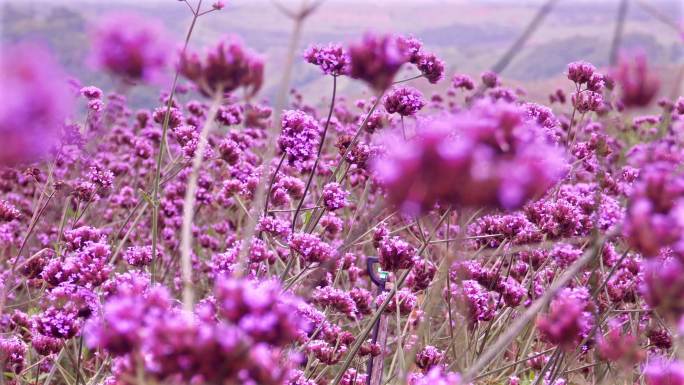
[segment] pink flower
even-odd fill
[[[98,23],[93,33],[93,59],[98,67],[129,80],[136,81],[146,81],[157,80],[168,61],[171,47],[166,38],[164,29],[159,21],[145,18],[135,14],[127,13],[109,14]]]
[[[0,101],[0,135],[4,145],[0,153],[0,166],[5,165],[11,166],[34,161],[47,157],[52,147],[57,144],[61,129],[72,108],[73,98],[68,88],[66,78],[52,54],[41,46],[26,43],[0,48]]]

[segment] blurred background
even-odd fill
[[[458,71],[476,77],[484,70],[490,69],[525,29],[546,1],[502,0],[325,0],[304,24],[299,54],[311,43],[346,42],[358,38],[366,30],[411,34],[422,40],[428,49],[438,54],[447,64],[447,77]],[[180,45],[191,20],[191,13],[183,2],[170,0],[0,0],[0,41],[4,44],[27,39],[38,39],[51,46],[70,73],[84,82],[107,89],[112,83],[108,76],[94,71],[87,63],[89,48],[88,30],[102,14],[112,11],[131,11],[160,20]],[[620,0],[558,0],[538,27],[502,73],[505,86],[523,86],[532,100],[543,100],[562,81],[567,63],[581,58],[601,67],[608,66]],[[224,34],[239,34],[248,45],[266,56],[266,84],[260,96],[271,99],[278,83],[293,22],[270,0],[227,0],[225,9],[202,17],[190,44],[191,49],[201,50]],[[642,49],[660,72],[666,93],[684,61],[684,41],[681,27],[684,13],[684,0],[629,0],[620,47],[627,50]],[[329,94],[331,78],[321,76],[317,68],[299,59],[295,68],[293,83],[311,103]],[[157,97],[159,87],[137,87],[132,97],[141,103]],[[362,96],[363,86],[346,78],[339,85],[350,96]],[[447,89],[448,81],[432,87],[423,81],[414,85],[429,91]],[[300,8],[301,0],[278,0],[281,6],[294,10]],[[413,75],[410,68],[399,77]],[[205,0],[207,8],[214,0]]]

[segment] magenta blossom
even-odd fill
[[[156,80],[167,64],[171,50],[171,46],[168,41],[161,23],[135,14],[125,13],[108,15],[99,22],[93,34],[93,58],[97,66],[119,76],[131,81],[145,81]]]
[[[360,43],[350,45],[349,50],[351,58],[351,77],[363,80],[368,83],[376,91],[383,91],[387,89],[393,81],[395,75],[403,64],[408,62],[409,55],[404,44],[400,44],[397,36],[391,35],[375,35],[367,32]]]
[[[648,105],[652,102],[659,90],[660,86],[660,82],[657,76],[649,67],[647,57],[642,53],[632,56],[622,55],[616,67],[613,71],[612,76],[620,86],[621,92],[621,103],[626,107],[643,107]]]
[[[261,87],[263,82],[264,68],[263,58],[245,47],[240,38],[234,36],[222,39],[212,48],[208,50],[205,57],[201,58],[195,53],[185,53],[181,55],[179,66],[180,73],[195,83],[204,96],[212,96],[219,92],[231,92],[241,87],[245,88],[248,95],[253,96]]]
[[[13,46],[0,48],[0,134],[3,144],[0,154],[0,166],[29,162],[46,157],[52,147],[57,143],[61,128],[71,110],[73,98],[68,88],[66,78],[57,62],[45,48],[26,43]]]
[[[470,109],[429,127],[424,127],[417,137],[407,142],[398,141],[389,145],[387,155],[378,159],[374,165],[377,178],[386,189],[390,201],[407,213],[414,214],[431,209],[435,205],[486,206],[513,209],[521,206],[529,199],[540,196],[563,175],[565,169],[562,152],[546,140],[542,128],[528,119],[525,111],[515,105],[504,103],[480,102]]]

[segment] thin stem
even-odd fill
[[[593,247],[586,251],[582,257],[578,260],[565,272],[563,276],[553,283],[553,285],[522,314],[495,343],[490,346],[467,371],[464,376],[464,382],[468,382],[477,376],[479,372],[495,359],[498,355],[505,351],[510,342],[520,333],[530,320],[532,320],[541,309],[547,305],[556,293],[576,276],[580,272],[582,268],[596,257],[601,249],[606,238],[595,240]]]
[[[292,220],[291,229],[294,233],[298,216],[303,205],[311,184],[321,157],[321,155],[329,125],[334,108],[336,96],[337,82],[337,76],[333,76],[333,89],[331,101],[327,119],[321,138],[319,145],[316,159],[311,172],[307,181],[303,195],[297,206],[295,213]]]
[[[198,139],[198,144],[193,159],[191,171],[188,180],[183,207],[180,248],[181,250],[181,269],[183,285],[183,290],[182,294],[184,309],[187,311],[192,311],[194,298],[191,255],[192,247],[192,228],[199,170],[202,163],[207,143],[207,139],[222,99],[222,87],[218,87],[219,91],[217,91]]]
[[[266,200],[264,206],[264,211],[263,215],[265,216],[268,215],[268,210],[270,199],[271,192],[273,188],[274,183],[278,173],[283,163],[287,153],[283,153],[277,166],[272,176],[268,189],[266,191]],[[249,212],[246,213],[249,215]]]
[[[349,350],[343,363],[331,384],[332,385],[338,385],[344,374],[351,364],[351,362],[358,352],[361,346],[366,340],[368,336],[382,315],[391,300],[397,292],[403,285],[405,281],[412,269],[410,268],[405,270],[393,286],[384,300],[377,309],[367,325],[356,339],[354,344]],[[444,221],[449,212],[449,210],[438,222],[428,239],[428,242]],[[418,251],[416,255],[421,255],[429,245],[429,243],[424,243]]]
[[[156,165],[152,196],[153,203],[152,206],[153,210],[152,215],[152,260],[150,266],[151,278],[154,282],[158,239],[159,215],[159,191],[161,175],[161,171],[164,149],[170,120],[171,110],[176,89],[180,74],[180,70],[177,68],[167,102],[166,109],[163,122],[162,131]],[[185,54],[193,31],[199,16],[198,14],[203,0],[198,0],[197,9],[193,11],[189,3],[186,3],[193,13],[192,21],[187,33],[181,55]]]
[[[264,171],[254,194],[255,200],[252,207],[258,211],[265,203],[265,198],[264,193],[270,172],[270,163],[276,152],[275,139],[280,128],[282,116],[282,111],[286,103],[292,71],[298,44],[300,39],[303,22],[313,11],[319,4],[314,4],[308,8],[304,7],[294,18],[293,32],[291,37],[285,62],[283,74],[274,105],[274,118],[267,137],[266,150],[263,159]],[[256,215],[247,222],[242,238],[245,246],[240,248],[239,256],[236,265],[241,266],[248,248],[246,246],[250,243],[255,232],[257,216]]]

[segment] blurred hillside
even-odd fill
[[[377,1],[349,0],[327,0],[305,24],[300,51],[313,42],[346,41],[357,38],[366,30],[391,31],[415,35],[447,62],[449,76],[455,72],[464,72],[475,76],[492,65],[518,36],[541,5],[541,1],[489,0],[470,1],[446,0],[391,0]],[[161,20],[180,43],[192,16],[182,2],[167,0],[0,0],[0,42],[5,43],[26,39],[41,39],[55,50],[70,73],[87,83],[107,88],[112,80],[88,67],[88,30],[104,12],[130,10]],[[556,79],[560,79],[567,63],[581,58],[600,66],[607,65],[618,5],[617,1],[560,0],[541,26],[503,74],[504,79],[527,88],[533,97],[543,97]],[[278,80],[292,23],[268,0],[229,0],[225,9],[203,17],[191,42],[192,49],[201,49],[223,34],[239,34],[251,47],[267,55],[267,82],[261,96],[270,97]],[[633,1],[629,7],[622,46],[628,49],[639,47],[664,71],[669,72],[677,63],[684,63],[684,41],[672,28],[653,18]],[[312,102],[328,93],[330,79],[321,76],[315,68],[300,60],[295,71],[294,83]],[[682,20],[682,4],[676,0],[649,0],[650,5],[676,23]],[[134,92],[134,100],[142,102],[157,97],[152,87],[142,87]],[[361,95],[363,88],[356,82],[346,80],[341,82],[342,92]],[[279,0],[284,6],[295,9],[300,5],[300,0]]]

